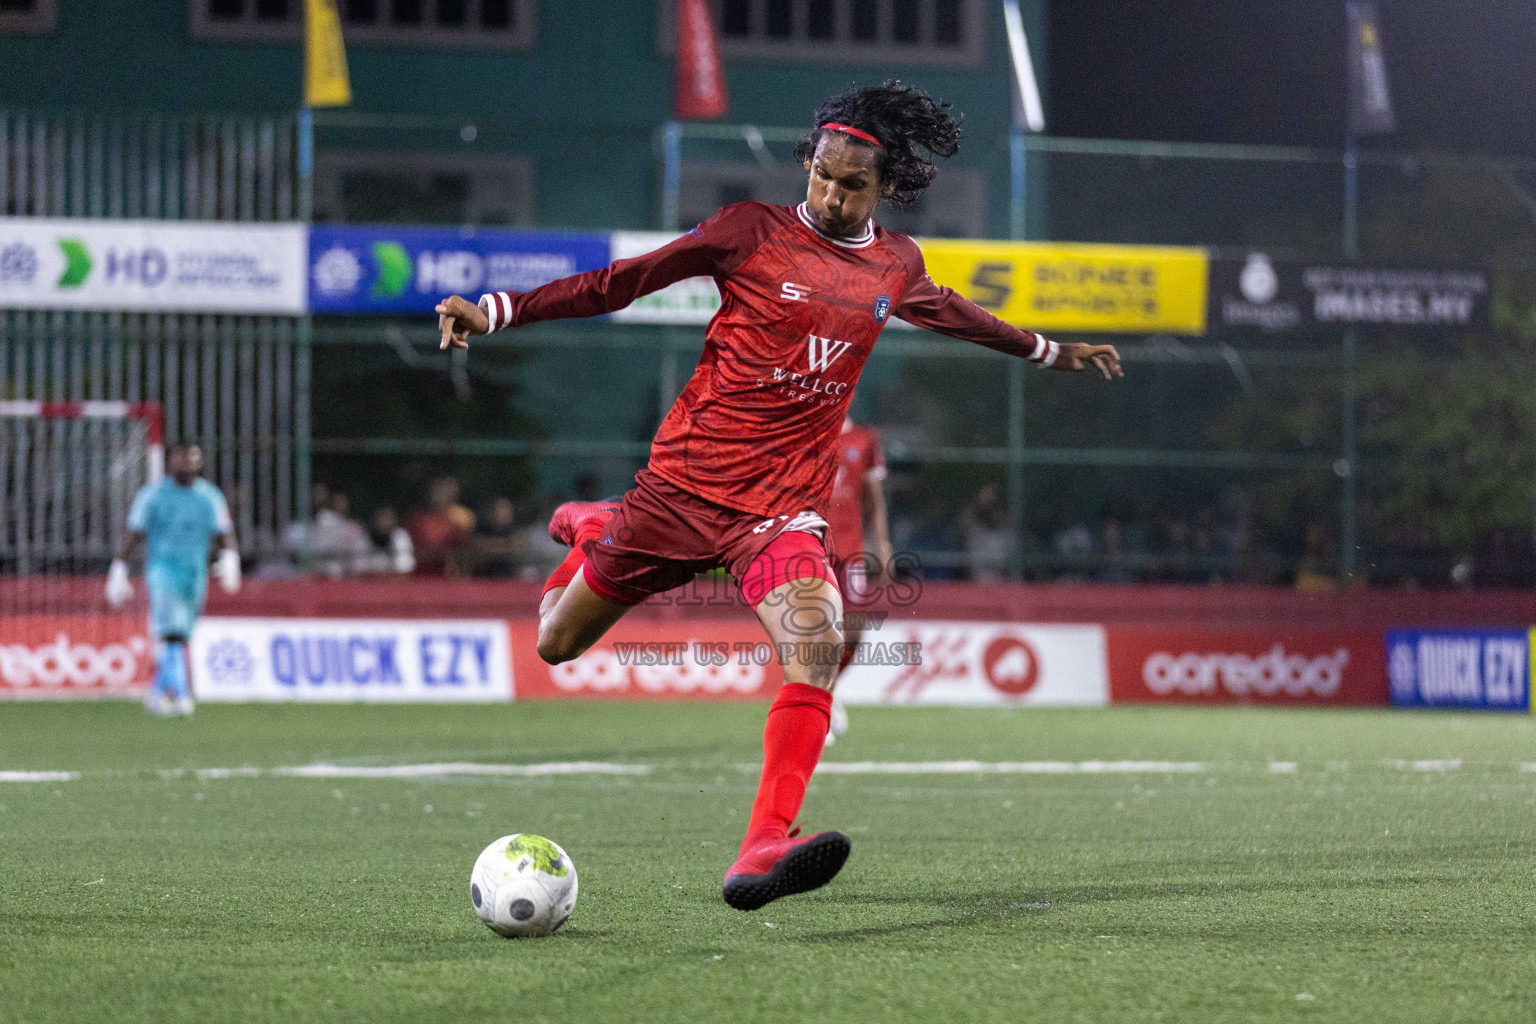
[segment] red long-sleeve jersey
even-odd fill
[[[1039,335],[1010,326],[928,276],[920,250],[910,237],[873,226],[862,239],[836,239],[816,231],[805,208],[747,202],[729,206],[685,235],[651,253],[598,270],[554,281],[525,293],[494,293],[480,298],[494,330],[547,320],[606,314],[677,281],[696,276],[712,276],[721,292],[721,306],[706,329],[706,345],[693,375],[662,422],[652,445],[650,470],[695,495],[723,506],[769,517],[814,510],[825,516],[836,467],[836,447],[856,382],[882,327],[892,313],[911,324],[1050,366],[1058,346]]]

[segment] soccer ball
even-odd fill
[[[551,934],[566,922],[575,906],[578,888],[576,869],[566,852],[552,841],[536,835],[514,834],[495,840],[478,856],[472,872],[470,896],[474,911],[490,929],[505,937],[537,937]]]

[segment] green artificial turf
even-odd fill
[[[750,808],[763,708],[757,705],[203,706],[190,721],[152,721],[131,704],[0,704],[0,770],[70,770],[81,776],[62,782],[0,782],[0,1021],[511,1021],[1244,1021],[1522,1021],[1536,1020],[1536,829],[1535,722],[1525,717],[1245,709],[971,710],[853,709],[853,731],[826,754],[833,761],[1150,759],[1202,763],[1202,771],[1113,774],[818,775],[806,804],[805,824],[850,832],[854,855],[831,887],[745,914],[724,907],[718,889]],[[492,838],[517,830],[549,835],[572,854],[582,890],[571,924],[551,939],[503,941],[473,916],[466,891],[473,858]],[[201,778],[186,769],[468,761],[525,763],[594,759],[654,766],[648,776],[450,777],[416,779]]]

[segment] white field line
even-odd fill
[[[1299,772],[1299,764],[1296,762],[1269,762],[1268,769],[1271,773],[1282,774],[1293,774]]]
[[[252,767],[160,770],[157,774],[163,778],[172,779],[190,776],[202,780],[238,778],[400,779],[466,776],[536,777],[543,776],[589,775],[632,776],[650,774],[652,765],[578,761],[528,764],[494,764],[467,762],[452,762],[383,766],[351,766],[326,763],[268,768]],[[66,771],[0,771],[0,782],[51,782],[76,780],[87,774],[108,776],[131,774],[117,771],[83,773]]]
[[[1210,766],[1203,762],[1147,761],[1086,761],[988,762],[960,760],[925,762],[842,762],[838,761],[822,762],[816,769],[816,774],[858,775],[875,774],[1034,774],[1047,775],[1080,774],[1197,773],[1206,772]],[[759,766],[742,766],[756,772]]]
[[[1463,763],[1461,759],[1437,760],[1417,760],[1411,761],[1399,759],[1387,762],[1390,766],[1403,771],[1428,772],[1443,772],[1461,769]]]

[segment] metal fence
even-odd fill
[[[98,399],[159,402],[165,408],[167,441],[195,442],[204,449],[207,476],[228,495],[242,545],[251,550],[279,549],[294,519],[302,516],[307,503],[309,329],[308,318],[73,311],[0,311],[0,397],[54,401]],[[297,129],[293,117],[139,117],[0,110],[0,214],[25,217],[249,221],[290,221],[302,210],[302,183],[297,175]]]

